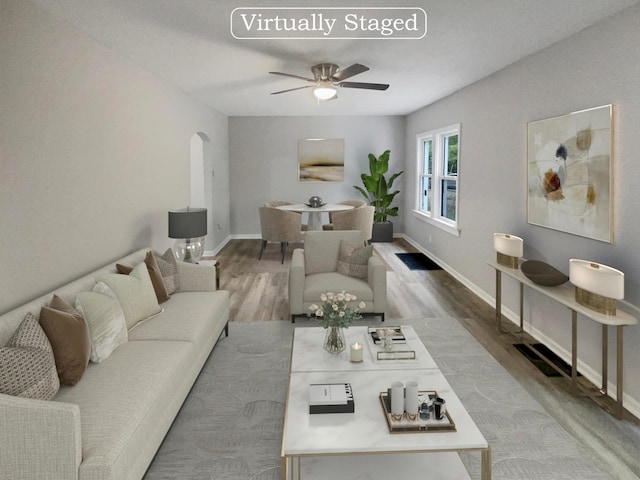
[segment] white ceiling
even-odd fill
[[[638,2],[631,0],[412,0],[401,3],[390,0],[247,0],[242,2],[225,0],[30,0],[70,22],[119,54],[172,83],[194,97],[230,116],[267,115],[404,115],[423,107],[520,59],[573,34],[598,21]],[[230,14],[236,7],[350,6],[351,7],[422,7],[428,15],[428,33],[421,40],[237,40],[230,34]],[[310,88],[274,96],[270,92],[301,86],[306,83],[294,79],[269,75],[270,70],[311,77],[310,66],[322,62],[333,62],[344,68],[354,63],[366,64],[371,70],[350,79],[359,82],[390,83],[390,88],[385,92],[356,89],[340,89],[338,99],[317,105]]]

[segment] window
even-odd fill
[[[448,231],[457,235],[458,201],[459,142],[460,136],[460,124],[417,135],[418,195],[415,212],[418,216]]]

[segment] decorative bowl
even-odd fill
[[[520,267],[522,272],[528,279],[537,284],[545,286],[558,286],[568,281],[569,277],[545,262],[533,260],[529,260],[522,263]]]
[[[318,196],[313,196],[309,198],[308,205],[313,208],[317,208],[322,206],[323,205],[324,205],[322,198]]]

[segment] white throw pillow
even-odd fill
[[[120,274],[108,274],[99,279],[109,286],[119,301],[125,316],[127,328],[132,328],[136,323],[160,312],[161,310],[148,271],[146,264],[142,262],[135,267],[128,275]]]
[[[127,327],[124,313],[117,298],[107,285],[99,281],[91,292],[79,292],[76,298],[75,307],[87,322],[91,341],[91,353],[90,360],[95,363],[99,363],[108,358],[115,349],[120,345],[127,342],[128,338]]]

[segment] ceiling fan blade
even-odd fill
[[[355,82],[342,82],[338,84],[340,87],[353,88],[367,89],[384,91],[390,88],[388,84],[369,83]]]
[[[271,74],[294,78],[310,82],[314,82],[314,84],[316,80],[296,75],[286,73],[278,72],[268,72]]]
[[[271,95],[274,95],[288,92],[302,89],[311,88],[315,86],[313,85],[307,85],[309,86],[305,86],[294,88],[289,89],[275,92],[272,92]]]
[[[346,79],[369,70],[369,68],[363,65],[356,63],[344,69],[339,71],[334,75],[330,78],[335,81],[339,82]]]

